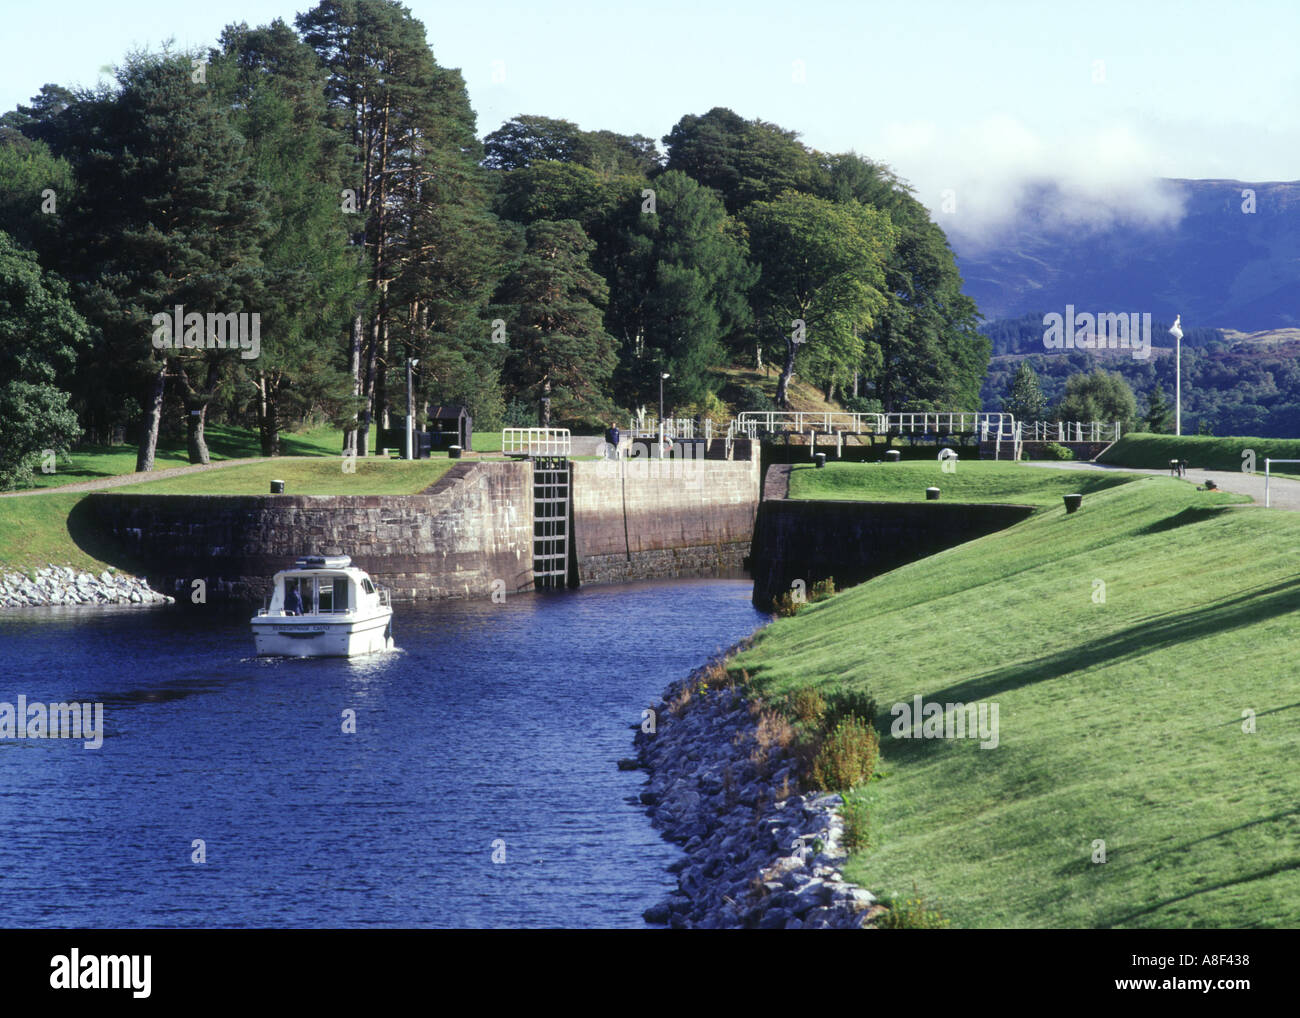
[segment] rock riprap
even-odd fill
[[[798,764],[791,749],[760,738],[760,707],[735,688],[700,688],[704,668],[669,687],[662,703],[655,705],[655,732],[637,732],[638,760],[650,777],[639,797],[666,838],[683,846],[686,857],[669,867],[678,874],[678,891],[644,913],[647,922],[679,928],[822,928],[869,928],[875,899],[870,892],[845,881],[839,868],[845,860],[840,794],[798,794]]]
[[[174,598],[154,591],[144,579],[108,570],[97,576],[88,572],[79,572],[69,567],[49,566],[27,574],[6,572],[0,575],[0,608],[91,605],[149,605],[174,603]]]

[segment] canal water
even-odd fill
[[[633,584],[489,601],[398,604],[394,623],[398,652],[351,660],[255,659],[246,616],[210,609],[49,609],[0,614],[1,703],[102,702],[105,733],[100,749],[55,739],[0,739],[0,926],[22,927],[640,927],[642,910],[666,895],[676,880],[664,870],[679,850],[660,839],[635,799],[644,775],[616,770],[617,760],[632,755],[633,725],[668,683],[761,625],[748,581],[704,580]]]

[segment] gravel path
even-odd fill
[[[1219,488],[1231,492],[1248,495],[1260,506],[1264,505],[1265,476],[1261,473],[1250,474],[1238,471],[1222,471],[1187,469],[1185,479],[1200,486],[1208,479],[1212,479]],[[1300,481],[1282,478],[1275,475],[1269,481],[1270,507],[1295,511],[1300,509]],[[1153,475],[1168,475],[1168,470],[1128,468],[1085,462],[1026,461],[1028,466],[1072,470],[1105,470]]]
[[[151,481],[240,465],[248,465],[267,461],[265,457],[229,460],[172,468],[151,472],[126,474],[73,484],[14,492],[0,493],[0,497],[20,497],[61,493],[93,491]]]

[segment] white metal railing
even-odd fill
[[[752,439],[763,433],[776,433],[786,431],[798,433],[814,430],[829,433],[837,431],[857,434],[876,433],[882,430],[883,415],[875,413],[775,411],[752,411],[742,413],[734,419],[728,433],[728,438],[744,436]]]
[[[645,418],[640,423],[633,417],[630,421],[626,433],[630,438],[679,439],[690,439],[703,438],[710,441],[713,436],[713,425],[711,419],[705,418],[702,427],[697,429],[694,418],[668,418],[660,422],[653,418]],[[659,430],[661,422],[663,429],[662,437]]]
[[[884,430],[910,434],[955,434],[962,433],[982,435],[1014,427],[1015,422],[1012,414],[977,412],[898,412],[884,414]]]
[[[1020,423],[1019,427],[1022,441],[1091,442],[1118,441],[1122,432],[1122,423],[1118,421],[1112,422],[1103,422],[1058,421],[1054,422],[1044,422]]]
[[[568,428],[503,428],[502,451],[504,455],[531,456],[569,456],[571,452],[571,434]]]

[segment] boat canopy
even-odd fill
[[[294,565],[299,568],[347,569],[351,564],[350,556],[343,555],[335,556],[304,556],[297,559]]]

